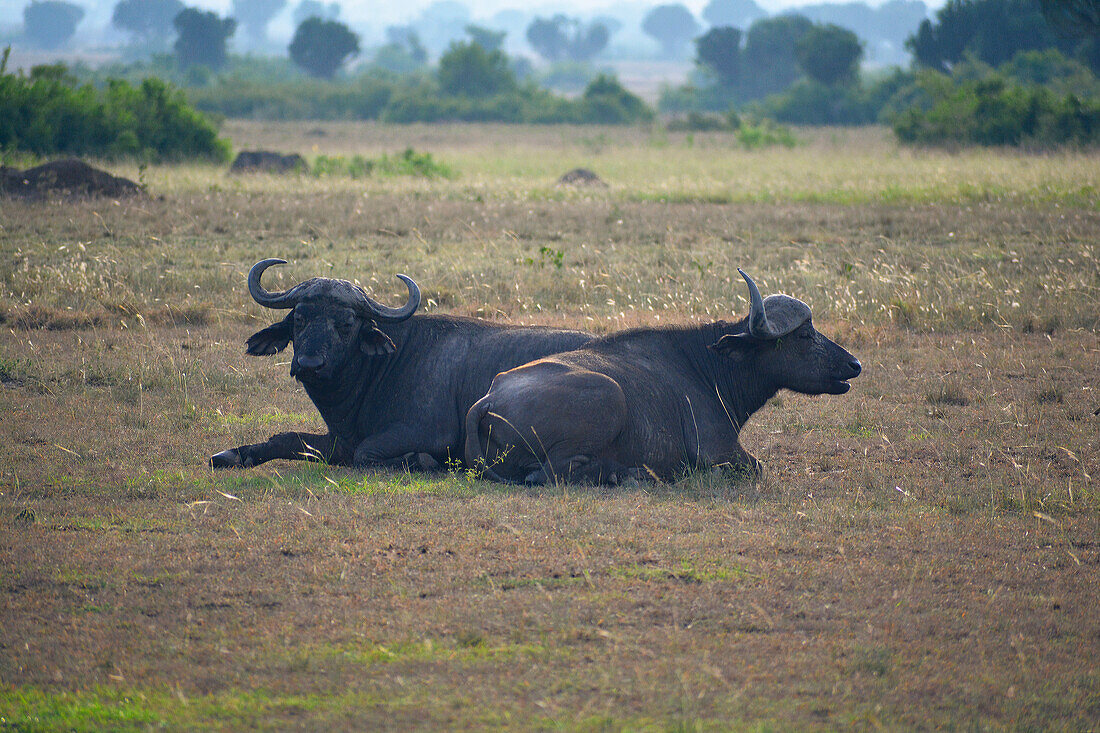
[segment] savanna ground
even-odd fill
[[[427,151],[459,171],[455,180],[229,177],[216,167],[111,167],[149,185],[151,199],[0,203],[0,726],[18,729],[306,727],[645,730],[836,728],[1095,729],[1100,723],[1100,449],[1100,154],[899,150],[882,131],[806,133],[795,150],[739,151],[730,137],[596,129],[228,124],[236,146],[331,154]],[[768,292],[794,293],[812,305],[817,327],[859,356],[866,370],[844,397],[779,396],[747,425],[742,442],[768,465],[755,483],[706,472],[667,486],[508,488],[465,473],[405,474],[278,462],[247,471],[210,472],[209,454],[283,430],[322,427],[309,401],[288,375],[288,357],[246,358],[243,339],[280,316],[252,304],[243,282],[249,265],[272,255],[292,262],[267,274],[272,289],[318,274],[357,279],[381,300],[401,301],[400,271],[422,283],[426,310],[595,330],[726,317],[748,310],[740,265]],[[595,169],[609,189],[557,189],[554,179],[577,164]]]

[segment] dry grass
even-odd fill
[[[1091,728],[1100,717],[1098,582],[1100,279],[1096,156],[899,152],[877,133],[818,134],[802,149],[751,154],[725,148],[721,136],[664,139],[646,130],[616,137],[598,130],[325,126],[326,136],[299,135],[294,127],[233,123],[238,146],[372,155],[414,145],[459,168],[458,181],[235,179],[207,167],[153,168],[145,174],[156,197],[145,202],[4,203],[0,223],[0,717],[19,728],[259,727],[668,729],[907,728]],[[357,278],[383,299],[402,295],[393,272],[409,272],[423,285],[429,310],[604,330],[639,324],[726,317],[746,309],[735,267],[812,304],[818,326],[860,357],[866,371],[843,398],[779,397],[746,427],[745,444],[769,465],[764,481],[745,482],[714,471],[669,485],[531,490],[489,484],[462,473],[422,476],[281,463],[215,476],[204,467],[208,454],[285,429],[320,429],[315,411],[287,375],[286,359],[246,359],[242,340],[271,317],[246,299],[246,267],[263,256],[284,256],[283,284],[318,273]],[[576,162],[613,183],[609,192],[557,191],[551,181]]]

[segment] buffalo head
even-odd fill
[[[266,355],[281,352],[290,342],[294,342],[294,357],[291,363],[291,375],[303,381],[326,381],[338,374],[353,355],[379,355],[392,352],[395,348],[391,339],[377,327],[379,322],[398,322],[408,319],[420,305],[420,290],[406,275],[398,275],[410,291],[407,303],[400,308],[387,307],[374,301],[358,286],[345,280],[316,277],[305,281],[284,292],[270,293],[259,284],[262,274],[269,266],[286,263],[280,259],[265,259],[252,266],[248,278],[249,292],[257,303],[268,308],[291,310],[286,318],[252,335],[247,342],[247,354]]]
[[[772,295],[763,300],[753,279],[738,269],[747,284],[750,295],[750,309],[746,332],[726,335],[710,346],[716,352],[746,362],[758,376],[776,387],[808,394],[843,394],[851,388],[848,381],[861,373],[861,363],[847,351],[814,329],[810,309],[803,301],[786,295]]]

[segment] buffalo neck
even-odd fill
[[[331,379],[303,381],[303,386],[331,433],[344,438],[351,438],[356,432],[357,414],[362,401],[361,395],[365,392],[371,371],[368,367],[371,357],[352,357]]]
[[[714,386],[716,399],[720,399],[723,408],[739,431],[750,417],[779,391],[760,369],[754,352],[750,351],[739,358],[720,354],[708,347],[725,335],[743,333],[747,330],[746,321],[731,323],[719,321],[695,327],[688,335],[691,344],[687,351],[692,367],[703,382]]]

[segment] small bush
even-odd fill
[[[329,176],[341,176],[359,179],[374,175],[389,176],[411,176],[429,178],[453,178],[457,175],[449,166],[434,159],[430,153],[418,153],[410,147],[401,153],[393,156],[384,155],[375,160],[356,155],[349,157],[320,155],[315,159],[311,168],[311,174],[316,177]]]
[[[789,128],[777,124],[769,120],[765,119],[756,124],[744,123],[737,130],[737,139],[743,147],[749,150],[753,150],[768,147],[780,146],[791,148],[799,143]]]
[[[0,64],[0,148],[42,155],[65,154],[114,158],[127,157],[155,160],[172,160],[198,157],[226,161],[231,153],[228,141],[219,139],[212,123],[185,102],[182,94],[158,79],[147,79],[135,87],[125,81],[111,80],[103,90],[87,85],[78,86],[62,64],[32,68],[29,75],[6,73],[6,51]]]
[[[652,112],[640,98],[625,89],[615,77],[601,74],[588,84],[580,100],[579,121],[592,123],[619,124],[646,121],[652,118]]]
[[[778,146],[793,147],[799,143],[790,129],[765,118],[757,122],[744,120],[732,110],[723,115],[711,114],[699,112],[690,112],[683,118],[677,118],[670,121],[666,127],[671,131],[736,131],[736,137],[741,146],[749,150]]]

